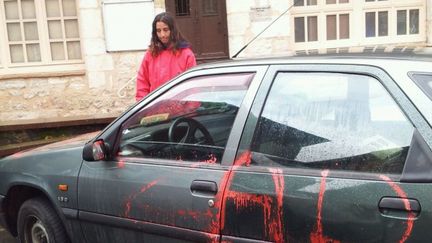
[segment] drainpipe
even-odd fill
[[[426,34],[427,46],[432,48],[432,0],[427,0],[426,5]]]

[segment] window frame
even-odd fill
[[[8,40],[6,15],[5,8],[5,3],[3,0],[0,4],[0,19],[4,23],[0,25],[0,50],[2,54],[0,54],[0,79],[38,77],[62,76],[71,75],[81,75],[85,74],[84,55],[82,41],[82,35],[80,26],[79,5],[79,1],[75,0],[76,14],[78,14],[72,18],[77,20],[79,38],[74,38],[80,42],[80,59],[66,60],[53,61],[51,55],[49,35],[48,24],[48,17],[46,11],[45,0],[41,1],[34,0],[36,19],[35,19],[38,29],[38,34],[39,40],[41,61],[35,62],[29,62],[13,63],[10,56],[9,40]],[[62,22],[71,18],[66,16],[61,15],[61,17],[58,17]],[[62,39],[64,43],[69,39],[65,35]],[[22,43],[26,44],[27,42],[22,35]],[[18,22],[22,23],[24,19],[19,19]],[[67,48],[65,45],[64,49],[66,49],[65,54],[67,55]],[[63,24],[62,31],[63,33],[65,27]]]
[[[389,20],[390,16],[389,11],[377,10],[375,11],[366,11],[364,17],[364,22],[365,32],[364,37],[367,38],[382,38],[389,37],[390,28],[389,23],[390,22]],[[368,29],[367,22],[367,15],[372,13],[373,15],[374,13],[374,23],[373,21],[374,27],[374,32],[372,36],[368,36],[367,33]],[[386,13],[387,17],[385,21],[386,27],[386,33],[385,35],[381,35],[380,32],[380,22],[381,24],[380,14],[383,14],[381,13]]]
[[[335,41],[346,40],[351,38],[351,30],[350,26],[351,20],[351,16],[349,13],[339,12],[337,13],[330,13],[326,14],[326,41]],[[336,33],[335,39],[329,39],[328,36],[328,17],[330,16],[335,16],[335,35]],[[340,17],[344,15],[347,15],[348,17],[348,37],[346,38],[341,38],[341,22],[342,22]]]
[[[102,134],[94,139],[95,140],[102,139],[112,145],[111,154],[116,161],[126,161],[138,163],[146,163],[162,165],[190,166],[191,163],[183,163],[173,160],[142,158],[128,158],[122,157],[120,158],[116,156],[119,150],[122,125],[130,118],[140,111],[143,107],[148,105],[174,86],[179,84],[192,78],[203,76],[216,75],[244,73],[256,73],[252,80],[240,106],[233,124],[222,158],[221,163],[215,164],[218,166],[230,166],[232,163],[235,156],[236,149],[240,139],[242,128],[245,122],[254,98],[260,84],[268,67],[267,65],[252,65],[250,66],[226,67],[210,68],[208,69],[204,68],[196,70],[189,70],[182,74],[174,80],[163,85],[136,104],[120,117],[110,126],[106,128]]]
[[[432,80],[432,72],[422,72],[412,71],[414,72],[409,72],[408,75],[413,82],[420,88],[427,97],[432,101],[432,87],[428,86],[429,83],[427,83],[423,80],[421,80],[417,77],[415,76],[419,75],[426,76],[430,76]],[[432,85],[432,81],[428,82]]]
[[[300,7],[316,6],[319,4],[320,0],[301,0],[304,2],[300,5],[296,5],[297,1],[300,1],[298,0],[293,0],[293,7],[297,8]],[[317,3],[315,4],[308,4],[308,1],[314,1]]]
[[[420,28],[421,24],[420,20],[421,14],[421,10],[418,8],[412,7],[408,7],[406,8],[399,8],[395,10],[396,24],[396,34],[398,37],[401,36],[410,36],[419,35],[420,33]],[[398,28],[397,30],[398,24],[397,20],[398,16],[398,12],[401,11],[405,11],[406,14],[405,19],[405,33],[401,34],[398,33]],[[418,30],[416,31],[419,33],[410,33],[411,13],[412,10],[417,10],[418,12],[418,22],[417,20],[418,27],[417,25]]]
[[[384,70],[379,67],[365,64],[335,64],[314,64],[272,65],[267,72],[255,99],[254,104],[249,115],[244,128],[237,155],[237,160],[240,155],[250,150],[254,134],[258,125],[258,119],[263,111],[266,100],[276,75],[280,72],[321,72],[354,74],[370,76],[378,80],[387,91],[410,122],[420,133],[432,135],[432,131],[423,125],[427,123],[412,103],[395,82]],[[345,171],[335,171],[332,174],[333,177],[354,179],[360,179],[377,180],[376,173]],[[289,174],[309,176],[320,176],[321,170],[304,168],[300,169],[296,168],[282,167],[278,167],[274,169],[280,169],[285,174]],[[261,172],[268,171],[269,167],[261,166],[253,166],[247,167],[243,166],[238,168],[238,170]],[[405,168],[400,175],[392,175],[391,177],[397,181],[404,176]],[[413,163],[408,157],[404,164]]]
[[[222,95],[226,91],[225,86],[231,91],[239,91],[243,96],[230,96],[227,100],[221,99],[211,99],[211,104],[227,103],[234,98],[240,98],[234,106],[238,108],[232,120],[233,124],[237,115],[243,100],[248,91],[256,72],[226,73],[196,76],[188,79],[183,80],[159,96],[140,110],[131,116],[121,125],[120,129],[119,144],[135,146],[151,147],[156,145],[160,148],[156,151],[151,150],[147,151],[152,155],[140,155],[136,156],[122,155],[118,152],[116,153],[121,159],[128,158],[138,159],[145,158],[157,160],[174,160],[173,155],[180,159],[184,163],[198,163],[217,158],[216,164],[220,164],[222,160],[222,155],[226,148],[226,144],[218,144],[216,138],[217,133],[212,132],[214,127],[204,122],[209,117],[214,117],[217,121],[221,118],[233,116],[231,108],[228,112],[219,110],[215,112],[207,113],[202,103],[207,103],[206,98],[191,99],[187,98],[183,102],[183,98],[188,97],[201,96],[205,97],[212,96],[212,92],[216,95]],[[184,119],[184,121],[176,124],[178,130],[181,124],[188,123],[187,127],[195,125],[202,134],[204,144],[197,144],[194,142],[181,142],[186,136],[188,132],[174,141],[170,141],[168,131],[178,119]],[[223,130],[230,129],[227,135],[223,140],[227,142],[232,128],[232,124],[223,124],[223,126],[216,126],[216,130],[223,128]],[[132,131],[137,125],[140,132],[131,137],[124,139],[126,135],[125,131]],[[148,126],[143,124],[143,119],[154,118],[162,122],[156,122],[153,127],[151,120]],[[168,137],[160,138],[151,136],[149,140],[145,139],[148,135],[155,135],[167,132]],[[189,150],[196,151],[195,158],[189,159],[184,157]],[[238,85],[232,85],[235,80],[241,80],[241,89],[237,89]],[[208,158],[196,158],[199,154],[208,156]],[[176,109],[177,105],[190,110],[185,112],[185,109]],[[174,109],[166,109],[169,103],[168,107],[174,107]],[[185,107],[179,104],[185,104]],[[159,152],[154,155],[153,152]],[[140,138],[137,142],[136,138]],[[203,113],[197,110],[204,111]],[[208,143],[211,141],[215,143]]]
[[[294,28],[293,26],[294,32],[294,43],[298,44],[301,43],[315,43],[319,41],[320,40],[319,31],[320,28],[319,23],[319,16],[317,15],[305,15],[301,16],[294,16],[293,21]],[[303,36],[304,40],[302,41],[296,42],[295,37],[296,39],[295,32],[295,26],[296,22],[294,21],[298,18],[304,19],[303,20]],[[312,18],[316,18],[316,40],[309,40],[310,35],[309,30],[312,29],[309,25],[309,19]]]

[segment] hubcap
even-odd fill
[[[38,243],[48,243],[50,242],[48,234],[46,228],[42,222],[36,217],[34,216],[30,216],[27,222],[26,233],[27,242]]]

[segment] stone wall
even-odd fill
[[[290,1],[258,0],[244,0],[240,1],[232,0],[227,0],[227,16],[229,43],[230,56],[236,54],[244,45],[248,43],[267,27],[274,20],[279,17],[282,13],[286,11],[289,6]],[[289,47],[290,32],[289,13],[286,13],[272,25],[255,40],[251,42],[248,46],[238,57],[252,57],[291,54]]]
[[[70,117],[107,117],[116,116],[134,103],[135,79],[136,71],[144,53],[117,53],[107,56],[112,62],[113,69],[100,69],[104,71],[90,71],[84,76],[51,77],[45,78],[33,78],[2,80],[0,82],[0,124],[20,120],[35,120],[39,119],[58,120]]]

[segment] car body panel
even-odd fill
[[[193,182],[197,180],[220,183],[225,172],[219,168],[196,168],[179,163],[178,166],[166,166],[158,160],[152,165],[150,160],[145,163],[131,160],[129,161],[94,163],[85,163],[80,174],[79,188],[80,212],[87,212],[105,215],[114,216],[111,226],[122,223],[122,219],[128,219],[137,223],[154,223],[157,228],[148,229],[150,233],[143,230],[136,232],[145,237],[153,234],[157,235],[158,231],[162,229],[164,225],[208,233],[208,237],[213,238],[218,236],[218,216],[220,205],[209,207],[208,200],[215,200],[216,195],[204,192],[192,192],[190,188]],[[91,225],[91,217],[84,230],[89,242],[93,242],[97,239],[106,242],[110,241],[111,231],[109,227],[102,227],[98,225]],[[123,228],[127,228],[127,224],[124,222]],[[183,238],[182,234],[174,237]]]
[[[404,241],[409,238],[411,242],[425,241],[429,237],[426,229],[430,218],[431,207],[427,205],[431,198],[430,187],[425,184],[403,184],[395,182],[383,175],[377,175],[377,181],[366,180],[334,178],[331,171],[320,171],[321,177],[315,176],[299,176],[289,170],[279,170],[252,172],[245,169],[238,169],[230,180],[229,189],[227,189],[225,226],[222,231],[222,240],[227,236],[248,239],[262,239],[273,242],[388,242]],[[379,202],[385,197],[394,198],[401,197],[415,198],[422,206],[421,211],[417,216],[396,210],[379,209]]]
[[[323,65],[275,65],[271,66],[262,84],[262,89],[256,98],[244,132],[237,158],[238,163],[228,180],[224,208],[226,217],[222,221],[228,223],[222,224],[222,239],[263,240],[274,242],[392,242],[398,241],[404,242],[408,239],[415,241],[426,241],[429,233],[424,230],[430,219],[430,208],[428,204],[431,189],[428,183],[401,183],[398,175],[379,174],[307,169],[294,169],[279,167],[250,166],[251,151],[249,151],[253,135],[246,131],[255,131],[256,123],[276,72],[335,72],[366,75],[379,79],[403,109],[411,120],[422,133],[424,141],[431,142],[429,135],[431,130],[424,118],[394,83],[392,79],[381,68],[368,65],[360,66],[327,64]],[[399,200],[407,209],[418,205],[422,212],[409,213],[393,209],[383,208],[379,206],[383,198]],[[425,152],[431,154],[430,145]],[[412,206],[406,198],[414,201]],[[414,163],[410,160],[405,163]]]
[[[82,163],[82,150],[84,143],[95,136],[98,132],[80,135],[74,138],[17,153],[2,159],[0,162],[0,193],[10,200],[9,194],[16,189],[21,190],[28,188],[38,192],[48,198],[66,226],[71,239],[75,239],[79,242],[82,238],[79,237],[81,233],[76,226],[80,224],[76,220],[76,216],[71,217],[73,214],[65,215],[63,210],[77,210],[77,184],[79,171]],[[60,185],[67,185],[67,191],[62,191],[57,188]],[[5,204],[1,204],[2,208],[6,210],[4,217],[10,215]],[[2,201],[7,203],[7,200]]]

